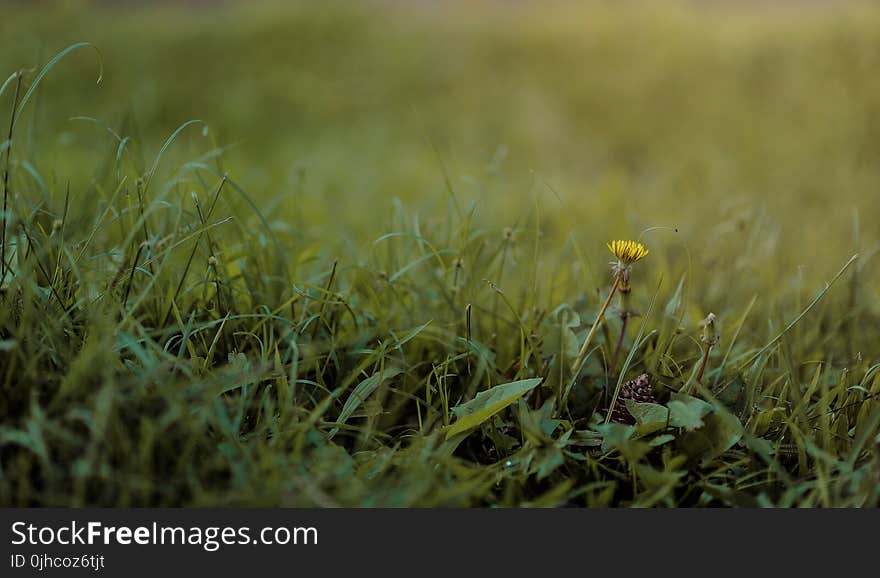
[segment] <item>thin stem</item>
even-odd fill
[[[137,266],[138,260],[142,252],[146,245],[146,241],[139,245],[138,249],[136,253],[131,267],[131,271],[126,287],[122,304],[122,308],[125,309],[130,293],[133,281],[134,274],[136,270]]]
[[[621,331],[617,341],[616,346],[609,365],[609,373],[613,373],[615,370],[620,351],[621,351],[630,315],[628,311],[623,311],[621,317],[622,322]]]
[[[497,342],[500,331],[500,321],[498,313],[500,294],[496,293],[493,305],[494,333],[494,338],[493,342],[497,347]],[[503,279],[504,267],[509,244],[509,239],[505,238],[502,250],[497,281],[498,286],[503,285]]]
[[[16,118],[16,112],[22,80],[22,75],[20,70],[16,80],[16,88],[13,100],[12,111],[8,132],[7,141],[7,145],[3,178],[4,187],[2,212],[2,239],[0,239],[0,269],[2,269],[2,274],[0,274],[0,285],[4,284],[7,270],[6,258],[7,246],[7,240],[6,236],[7,228],[7,219],[9,188],[9,174],[10,158],[12,150],[12,144],[13,130]]]
[[[706,346],[701,362],[701,364],[695,379],[701,386],[703,385],[702,380],[703,375],[708,363],[710,353],[714,343],[710,342]]]
[[[174,302],[180,294],[192,262],[197,251],[199,243],[205,230],[203,229],[196,238],[187,262],[180,277],[179,282],[169,304],[169,306],[162,318],[162,322],[160,326],[164,326],[173,308]],[[225,174],[220,183],[214,196],[213,201],[206,215],[202,213],[201,207],[199,203],[197,195],[193,193],[194,200],[196,209],[203,227],[207,224],[207,220],[211,217],[220,194],[227,179]],[[213,256],[213,247],[209,246],[209,252]]]
[[[572,370],[575,374],[579,373],[581,366],[588,351],[591,343],[604,316],[606,311],[620,284],[621,280],[621,275],[617,275],[611,288],[610,292],[597,315],[595,320],[579,352],[575,361],[572,366]]]
[[[336,273],[338,262],[337,258],[333,262],[330,275],[325,287],[318,316],[315,320],[312,332],[312,339],[314,340],[317,334],[320,322],[323,318],[323,316],[331,288],[336,276]],[[219,292],[219,285],[218,287],[218,294]]]

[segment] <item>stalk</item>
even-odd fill
[[[624,311],[621,316],[621,330],[616,343],[616,346],[609,365],[609,374],[613,374],[616,368],[616,367],[620,352],[622,348],[628,324],[629,315],[628,312]]]
[[[13,100],[12,110],[7,137],[8,144],[6,152],[3,180],[4,187],[2,212],[2,239],[0,239],[0,275],[0,286],[5,282],[7,268],[6,256],[7,250],[7,220],[9,189],[9,172],[13,133],[16,117],[16,110],[19,100],[19,95],[22,82],[22,75],[19,70],[16,80],[16,88]]]
[[[610,291],[606,299],[597,315],[595,320],[572,366],[572,371],[576,374],[580,371],[581,365],[589,349],[590,345],[603,318],[621,282],[622,274],[618,274],[615,279]]]

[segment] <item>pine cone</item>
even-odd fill
[[[630,424],[636,424],[635,418],[631,415],[626,406],[625,400],[630,399],[637,402],[644,403],[656,403],[648,375],[644,373],[634,380],[625,382],[622,386],[612,412],[612,421],[617,423]]]

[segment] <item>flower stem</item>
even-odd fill
[[[606,299],[598,313],[594,322],[572,366],[572,370],[576,376],[579,371],[589,349],[591,343],[604,316],[607,309],[620,284],[622,276],[617,275]]]
[[[710,353],[714,343],[708,342],[706,347],[704,351],[699,370],[696,376],[696,382],[703,386],[702,379],[703,375],[708,363]]]
[[[615,373],[618,358],[622,347],[630,315],[625,309],[622,313],[621,318],[622,324],[621,329],[612,358],[608,368],[609,375]]]

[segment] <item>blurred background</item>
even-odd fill
[[[680,232],[647,237],[683,269],[696,250],[704,267],[693,276],[729,275],[729,282],[762,291],[771,267],[802,283],[825,280],[857,249],[870,276],[879,238],[877,226],[880,128],[880,12],[866,2],[430,2],[426,1],[310,2],[127,1],[11,2],[2,3],[0,73],[37,66],[74,41],[89,40],[101,48],[105,78],[96,86],[95,56],[81,50],[49,74],[29,109],[16,145],[49,186],[71,179],[73,191],[84,189],[117,143],[94,123],[71,118],[89,116],[134,139],[128,162],[147,168],[164,140],[180,124],[195,117],[209,123],[208,139],[197,130],[184,133],[172,151],[179,162],[196,158],[217,143],[225,148],[224,167],[257,201],[275,227],[320,242],[324,251],[355,255],[379,235],[392,229],[396,202],[426,217],[447,214],[447,177],[460,205],[490,230],[521,229],[540,219],[544,235],[558,248],[573,231],[594,256],[608,237],[634,237],[647,226],[677,226]],[[724,284],[718,284],[708,306],[724,301]]]

